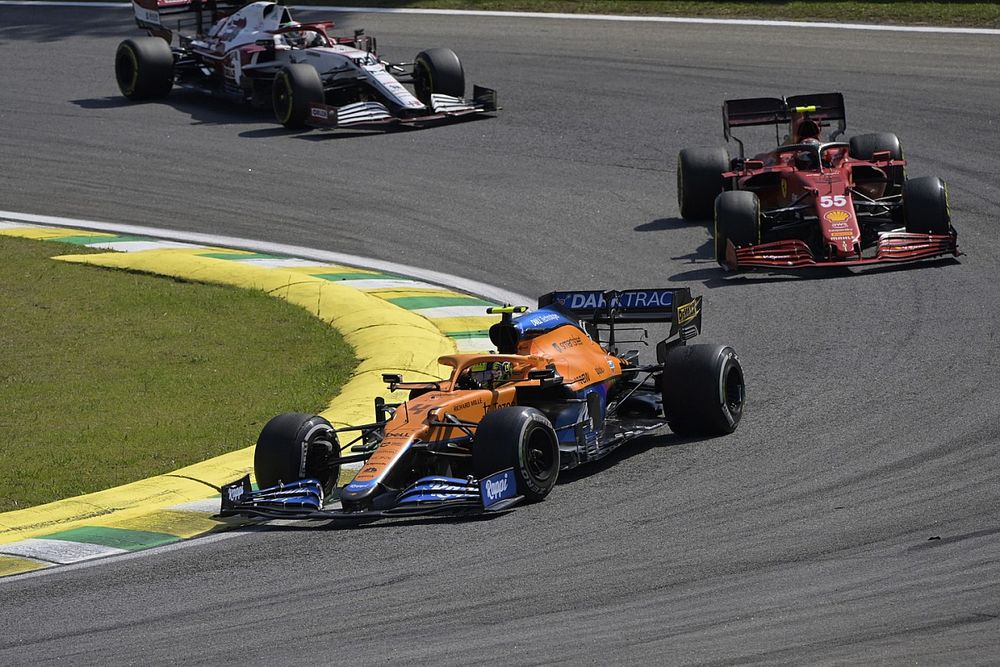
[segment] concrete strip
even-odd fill
[[[474,306],[447,306],[417,309],[410,311],[419,314],[430,319],[442,318],[471,317],[477,317],[486,315],[486,310],[487,306],[478,305]],[[497,318],[489,316],[494,320]]]
[[[66,564],[124,553],[129,550],[96,544],[81,543],[72,541],[31,538],[10,544],[0,545],[0,554],[30,558],[56,564]]]

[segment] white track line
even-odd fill
[[[201,233],[178,231],[160,228],[13,212],[0,210],[0,218],[18,222],[76,228],[143,236],[222,247],[235,248],[257,252],[309,259],[326,263],[346,265],[413,277],[433,284],[479,296],[499,302],[520,305],[531,305],[535,303],[535,299],[486,284],[439,272],[392,262],[386,262],[348,254],[320,250],[312,248]]]
[[[830,22],[750,19],[725,19],[659,16],[628,16],[616,15],[465,10],[369,7],[359,6],[292,6],[296,11],[303,10],[336,13],[395,14],[548,19],[629,22],[749,26],[901,32],[988,35],[999,36],[1000,29],[957,27],[859,24]],[[104,2],[49,2],[42,0],[0,0],[0,6],[37,6],[130,9],[132,4]]]

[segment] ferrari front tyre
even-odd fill
[[[560,465],[560,456],[557,436],[549,420],[537,409],[520,406],[513,406],[490,412],[480,421],[475,431],[472,454],[473,474],[481,480],[495,473],[513,469],[518,493],[530,502],[540,501],[549,493],[557,481]]]
[[[722,174],[729,169],[730,159],[726,148],[715,149],[684,149],[680,151],[677,168],[677,196],[680,213],[685,220],[706,220],[711,219],[715,197],[722,192],[724,183]]]
[[[432,108],[431,99],[431,94],[443,94],[460,98],[464,96],[465,90],[465,80],[463,67],[457,55],[451,49],[443,48],[434,48],[420,52],[415,58],[413,70],[413,80],[416,97],[428,108]]]
[[[714,436],[728,434],[735,431],[742,417],[746,397],[743,371],[737,355],[731,347],[719,345],[702,344],[698,345],[676,345],[668,349],[664,364],[661,386],[664,413],[671,430],[678,435],[691,436]]]
[[[118,86],[122,94],[129,99],[134,100],[153,99],[165,97],[172,88],[174,76],[174,59],[169,43],[158,37],[145,36],[128,39],[120,43],[116,52],[115,63],[115,74]]]
[[[727,241],[731,241],[737,247],[760,242],[760,203],[756,194],[748,191],[726,191],[716,196],[714,208],[714,240],[716,259],[720,265],[725,265]]]
[[[311,103],[321,103],[325,101],[323,86],[319,73],[312,65],[300,63],[288,64],[277,73],[272,85],[272,103],[275,116],[278,122],[288,129],[300,129],[305,127],[309,116]]]
[[[951,228],[947,184],[939,177],[927,176],[908,180],[904,183],[902,196],[903,204],[903,215],[907,232],[915,233],[948,234]]]
[[[335,490],[339,477],[339,464],[331,462],[340,456],[339,440],[331,424],[322,417],[299,413],[285,413],[272,418],[265,426],[258,438],[254,454],[254,469],[259,488],[265,488],[305,479],[317,479],[321,484],[328,497]]]
[[[876,152],[888,151],[892,160],[903,160],[903,153],[899,139],[894,133],[883,132],[860,135],[852,137],[849,142],[849,153],[852,158],[864,160],[872,160]],[[905,178],[905,168],[901,166],[889,167],[884,170],[888,178],[888,186],[885,195],[898,194],[903,185]]]

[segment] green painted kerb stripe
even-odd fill
[[[140,550],[180,541],[179,537],[163,533],[121,529],[117,528],[93,526],[84,526],[42,536],[39,539],[55,539],[76,542],[94,544],[134,551]]]
[[[149,237],[118,235],[111,236],[103,235],[73,235],[75,236],[55,237],[51,239],[58,242],[81,245],[116,243],[131,241],[152,241]]]
[[[344,272],[340,273],[333,273],[311,274],[315,277],[330,281],[355,280],[388,279],[393,280],[413,280],[397,275],[384,273],[370,272]]]
[[[444,334],[451,338],[458,339],[466,339],[488,337],[489,333],[488,330],[480,330],[476,331],[458,331],[448,332]]]
[[[468,296],[454,294],[443,296],[420,296],[391,298],[387,300],[391,303],[408,310],[413,310],[429,308],[453,306],[491,306],[496,304],[479,298]]]

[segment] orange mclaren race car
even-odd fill
[[[731,160],[726,149],[687,149],[680,152],[677,174],[679,208],[684,219],[714,218],[714,237],[717,262],[727,269],[859,265],[958,255],[957,235],[951,224],[946,183],[934,176],[906,179],[900,142],[894,133],[877,133],[854,136],[848,141],[836,141],[846,128],[844,103],[841,93],[825,93],[779,98],[730,99],[723,104],[724,137],[739,144],[739,157]],[[775,148],[745,159],[743,142],[732,134],[732,128],[765,125],[777,126],[787,124],[788,134]],[[824,139],[824,128],[834,130]]]
[[[439,358],[452,369],[449,379],[432,382],[405,382],[400,375],[383,376],[390,390],[409,390],[409,400],[394,405],[376,397],[373,423],[335,430],[323,417],[292,413],[275,416],[264,428],[255,447],[254,468],[260,489],[253,490],[249,475],[222,488],[222,515],[360,521],[403,515],[477,513],[505,509],[520,501],[540,501],[551,491],[561,470],[598,460],[631,439],[668,425],[678,435],[714,436],[732,433],[740,423],[745,401],[744,375],[736,353],[725,345],[690,345],[686,342],[700,332],[703,301],[685,289],[648,289],[612,292],[590,291],[554,292],[541,297],[538,309],[529,313],[525,307],[490,308],[502,318],[489,332],[497,351],[489,354],[457,354]],[[654,323],[668,323],[670,332],[656,346],[656,364],[641,365],[637,351],[620,351],[620,336]],[[346,486],[337,488],[341,464],[362,462],[361,468]],[[343,446],[339,439],[349,432],[357,435]],[[338,498],[341,508],[323,507]]]

